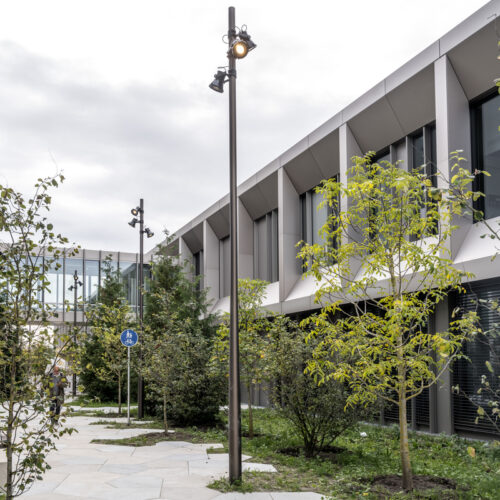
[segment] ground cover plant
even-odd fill
[[[396,473],[400,474],[399,449],[399,431],[397,426],[381,427],[369,424],[360,424],[355,428],[346,430],[335,442],[335,447],[307,459],[304,449],[300,449],[302,441],[287,420],[271,409],[253,409],[255,435],[253,439],[243,438],[242,449],[244,454],[252,456],[251,461],[273,464],[278,472],[274,473],[254,472],[244,473],[242,483],[230,485],[226,480],[215,480],[209,487],[222,491],[313,491],[338,499],[354,499],[358,498],[379,499],[393,498],[412,499],[495,499],[500,487],[500,447],[488,442],[467,440],[456,436],[431,435],[409,432],[409,446],[412,453],[414,472],[420,476],[443,477],[449,478],[451,487],[447,489],[422,491],[417,493],[389,490],[373,483],[378,476]],[[220,443],[224,448],[208,450],[209,454],[227,452],[227,432],[225,428],[211,428],[185,427],[176,429],[175,435],[166,436],[161,432],[146,433],[140,436],[116,440],[94,441],[104,444],[119,444],[129,446],[148,446],[164,440],[183,440],[202,443]],[[248,411],[242,411],[242,431],[248,430]],[[228,420],[223,413],[220,418]],[[162,424],[159,420],[159,430]]]

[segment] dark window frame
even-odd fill
[[[483,170],[484,165],[483,154],[482,107],[486,103],[499,95],[499,89],[495,86],[471,100],[469,104],[470,112],[471,142],[472,157],[471,168],[471,173],[475,175],[473,186],[473,190],[484,193],[484,187],[485,179],[483,174],[476,175],[475,170]],[[482,213],[481,219],[474,219],[474,223],[489,217],[485,212],[485,197],[481,196],[479,199],[473,202],[473,209]]]

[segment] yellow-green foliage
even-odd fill
[[[354,157],[354,165],[348,172],[346,186],[330,179],[317,188],[334,212],[321,230],[325,246],[303,244],[298,256],[302,258],[320,285],[315,299],[322,307],[321,312],[305,321],[304,325],[311,329],[310,337],[316,337],[319,341],[307,369],[321,383],[332,378],[347,384],[351,392],[346,405],[365,405],[381,398],[399,406],[400,414],[401,436],[401,455],[406,486],[412,487],[406,424],[406,401],[415,397],[432,384],[460,353],[461,343],[477,331],[475,315],[453,317],[447,330],[433,332],[428,329],[429,319],[451,290],[462,291],[461,283],[469,274],[453,266],[449,249],[454,216],[463,214],[461,205],[449,197],[449,190],[433,186],[432,180],[418,170],[407,172],[400,166],[386,162],[372,164],[371,157]],[[454,183],[470,182],[470,174],[456,166]]]

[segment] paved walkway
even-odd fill
[[[323,497],[315,493],[254,493],[248,494],[230,493],[222,494],[205,486],[215,479],[227,476],[228,454],[207,454],[206,449],[222,445],[196,444],[180,441],[166,441],[147,447],[132,447],[89,443],[94,439],[112,439],[128,437],[152,431],[145,429],[108,429],[100,425],[89,425],[100,419],[95,417],[68,417],[67,425],[77,428],[78,433],[62,438],[58,443],[57,450],[50,453],[48,461],[52,468],[21,498],[28,500],[154,500],[158,499],[181,500],[210,500],[214,499],[231,500],[319,500]],[[267,464],[243,463],[243,470],[274,471],[273,466]],[[242,460],[249,460],[249,456],[244,456]]]

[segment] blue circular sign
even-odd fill
[[[138,335],[134,330],[128,329],[124,331],[123,331],[120,338],[122,344],[127,347],[131,347],[135,345],[138,341]]]

